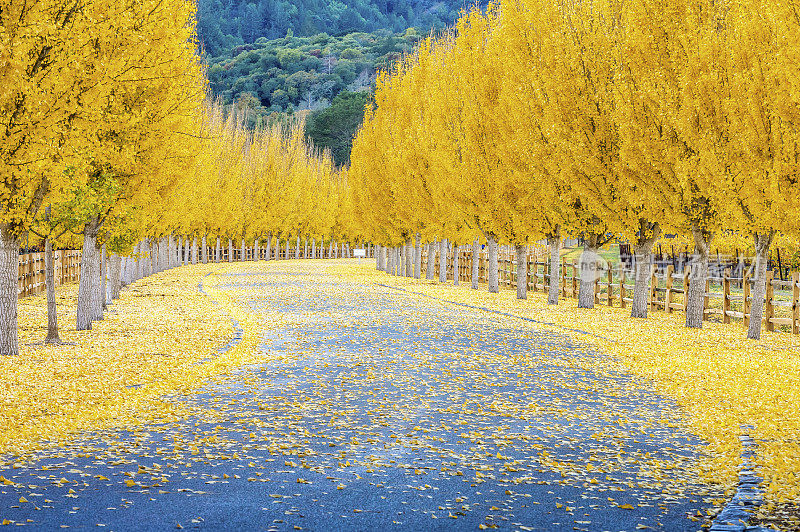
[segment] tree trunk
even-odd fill
[[[637,241],[633,247],[636,261],[634,292],[631,313],[631,317],[638,318],[646,318],[648,313],[651,275],[653,258],[652,249],[656,240],[660,237],[661,231],[658,223],[640,220],[640,229]]]
[[[756,254],[754,267],[753,290],[751,296],[750,316],[747,334],[747,338],[756,340],[760,339],[762,327],[763,312],[766,292],[766,278],[768,255],[770,247],[774,237],[774,231],[767,233],[755,233],[754,236]]]
[[[453,247],[453,282],[454,286],[459,286],[459,246],[454,244]]]
[[[269,261],[271,259],[272,247],[272,233],[268,231],[267,242],[266,240],[265,260]]]
[[[140,240],[135,246],[134,250],[136,257],[134,267],[134,277],[132,282],[138,281],[141,277],[142,273],[142,244]]]
[[[648,298],[650,291],[650,285],[652,270],[652,262],[653,258],[652,251],[653,242],[640,244],[633,245],[635,258],[635,269],[634,273],[635,277],[633,297],[631,312],[631,317],[636,318],[647,318],[649,303]]]
[[[240,262],[242,262],[246,261],[246,251],[245,240],[243,237],[241,241],[240,258]]]
[[[417,232],[415,236],[414,249],[414,279],[420,279],[421,275],[421,235]]]
[[[258,261],[260,261],[260,252],[259,245],[260,243],[258,238],[257,237],[254,241],[254,245],[253,260],[257,262]]]
[[[391,275],[395,275],[395,266],[394,255],[395,249],[393,247],[388,248],[387,259],[388,257],[387,264],[387,272]]]
[[[175,239],[171,232],[167,238],[166,246],[166,250],[167,256],[165,262],[165,268],[169,269],[175,267],[175,255],[176,257],[175,248]]]
[[[95,256],[96,266],[94,272],[95,277],[91,285],[91,299],[90,305],[92,320],[102,320],[104,307],[105,295],[103,291],[106,288],[103,279],[105,272],[104,270],[105,266],[102,253],[102,246],[95,249]],[[94,244],[97,245],[96,239]]]
[[[705,288],[708,271],[708,257],[710,249],[710,244],[713,236],[696,227],[692,229],[695,245],[695,253],[691,270],[687,301],[686,321],[685,326],[689,328],[702,328],[704,299],[705,295]]]
[[[299,234],[298,234],[296,238],[295,259],[300,259],[300,244],[301,240]]]
[[[447,280],[447,266],[448,244],[448,240],[444,238],[440,241],[439,260],[439,282],[444,284]]]
[[[234,256],[234,250],[233,243],[232,239],[229,238],[228,249],[228,263],[233,262]]]
[[[492,293],[499,293],[498,261],[498,243],[492,235],[488,236],[487,235],[488,261],[487,269],[488,268],[487,278],[488,282],[488,291]]]
[[[215,257],[215,261],[216,263],[220,263],[222,258],[221,247],[221,242],[220,237],[217,237],[216,240]]]
[[[435,270],[434,266],[435,264],[435,254],[436,244],[434,240],[428,244],[428,251],[426,271],[426,280],[434,280]]]
[[[108,264],[106,250],[106,246],[107,245],[103,244],[101,250],[101,296],[102,300],[101,307],[101,312],[107,310],[108,298],[108,285],[107,280],[108,268]]]
[[[57,312],[55,288],[55,281],[54,262],[52,244],[49,238],[45,238],[45,280],[47,300],[47,311],[48,325],[45,343],[52,344],[59,344],[60,342],[57,319]]]
[[[414,276],[414,250],[412,240],[408,239],[404,245],[406,258],[405,261],[406,264],[405,269],[406,273],[406,277],[413,278]]]
[[[13,356],[19,354],[18,337],[17,305],[18,299],[19,255],[19,240],[7,223],[0,223],[0,355],[8,355]]]
[[[516,245],[516,271],[517,275],[516,279],[517,285],[517,299],[527,299],[527,282],[528,278],[527,265],[527,246],[523,245]]]
[[[316,259],[317,257],[317,253],[316,238],[312,238],[312,246],[311,257],[312,259]]]
[[[289,261],[290,255],[290,239],[288,235],[285,242],[285,259]]]
[[[117,254],[112,254],[111,259],[111,299],[114,300],[118,299],[120,295],[122,275],[122,257]]]
[[[550,252],[550,268],[548,286],[548,305],[558,305],[559,301],[559,289],[560,273],[561,269],[560,264],[560,254],[561,242],[560,227],[556,227],[555,231],[547,236],[547,241]]]
[[[471,278],[472,290],[478,290],[479,286],[479,239],[475,238],[473,241],[472,250],[472,259]]]
[[[580,282],[578,300],[578,308],[594,308],[595,296],[595,283],[598,273],[598,244],[600,235],[590,233],[585,239],[584,248],[579,261],[579,268]]]
[[[84,231],[84,238],[82,250],[81,269],[79,284],[77,303],[76,326],[76,330],[90,330],[93,319],[92,300],[93,285],[96,281],[99,266],[97,258],[96,241],[97,228],[95,223],[85,224]]]
[[[406,275],[406,252],[407,252],[405,244],[398,247],[399,251],[399,275],[405,277]]]

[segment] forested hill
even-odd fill
[[[410,27],[416,27],[424,31],[434,28],[441,28],[453,22],[461,9],[470,6],[463,0],[226,0],[198,0],[198,34],[208,56],[216,56],[238,45],[251,44],[261,38],[272,39],[285,37],[288,31],[297,36],[309,36],[324,32],[337,37],[352,32],[372,32],[378,30],[387,30],[394,33],[403,32]]]

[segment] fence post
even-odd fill
[[[684,270],[683,283],[683,312],[686,313],[688,308],[688,300],[689,278],[690,268],[685,266]]]
[[[672,313],[672,290],[674,269],[674,265],[668,265],[667,270],[666,286],[665,295],[665,309],[667,313]]]
[[[792,276],[792,334],[796,334],[800,333],[800,325],[798,322],[800,318],[800,309],[798,306],[798,299],[800,299],[800,272],[795,272]]]
[[[705,290],[704,294],[703,303],[702,320],[707,320],[707,311],[709,308],[709,298],[708,294],[710,289],[710,279],[706,278],[705,286]]]
[[[730,304],[730,269],[725,269],[723,276],[723,323],[730,323],[730,316],[729,314],[731,305]]]
[[[527,269],[531,270],[532,281],[532,291],[535,292],[537,291],[538,275],[538,263],[535,259],[532,263],[532,268],[530,262]]]
[[[620,308],[626,308],[626,300],[625,302],[626,294],[626,288],[625,283],[626,277],[625,270],[621,268],[620,279],[619,283],[620,285],[619,295],[620,299]]]
[[[743,321],[745,327],[749,327],[751,304],[750,295],[751,291],[750,282],[750,275],[747,273],[743,273]]]
[[[561,275],[562,297],[566,299],[566,280],[567,266],[566,261],[561,260],[561,268],[562,270]]]
[[[766,298],[765,305],[766,309],[765,316],[767,331],[774,331],[774,325],[771,320],[774,316],[774,308],[773,304],[774,292],[773,282],[774,274],[774,270],[767,271],[766,280]]]
[[[656,266],[651,264],[650,278],[650,290],[649,294],[650,310],[654,312],[658,309],[657,295],[658,279],[656,273]]]
[[[576,298],[578,293],[577,285],[578,281],[578,260],[573,258],[572,265],[573,269],[572,282],[572,293],[571,297]]]
[[[607,302],[609,307],[613,307],[613,272],[610,266],[608,270],[607,293]]]

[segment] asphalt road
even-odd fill
[[[169,399],[190,406],[194,414],[180,422],[85,436],[70,446],[44,452],[0,473],[8,482],[0,487],[0,520],[37,529],[86,528],[116,530],[170,530],[178,528],[216,530],[466,530],[488,527],[523,530],[698,530],[702,521],[688,518],[702,512],[718,494],[697,476],[704,444],[685,427],[673,402],[656,394],[650,386],[606,367],[601,355],[580,344],[580,339],[543,326],[423,298],[382,286],[314,271],[309,265],[270,264],[234,266],[218,285],[264,321],[262,361],[188,396]]]

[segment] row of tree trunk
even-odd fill
[[[102,319],[107,306],[119,297],[122,288],[138,280],[177,266],[222,261],[223,256],[221,239],[217,237],[214,249],[208,246],[207,237],[186,237],[169,235],[140,241],[133,248],[133,253],[127,256],[107,252],[106,245],[97,243],[101,225],[91,223],[84,226],[81,265],[76,315],[76,330],[90,330],[93,322]],[[0,298],[0,355],[14,355],[18,354],[17,309],[17,279],[19,264],[19,245],[9,250],[3,244],[7,239],[0,238],[0,283],[4,288]],[[45,283],[48,324],[45,343],[60,344],[55,288],[55,270],[52,241],[48,237],[45,241]],[[352,251],[349,243],[318,241],[298,236],[292,239],[286,238],[286,257],[289,256],[290,242],[294,243],[296,258],[302,256],[306,258],[322,258],[327,243],[327,256],[331,258],[352,257]],[[262,249],[255,240],[253,260],[278,258],[279,238],[272,247],[273,237],[269,235]],[[228,261],[233,262],[234,242],[228,238]],[[246,257],[245,239],[241,239],[240,258]]]
[[[376,268],[393,275],[420,278],[421,274],[422,246],[420,234],[398,246],[387,247],[376,245]],[[633,247],[636,255],[631,317],[647,318],[653,256],[652,247],[659,233],[655,232],[648,238],[636,243]],[[696,238],[698,243],[688,289],[686,327],[702,327],[705,285],[708,269],[708,250],[702,246],[704,239]],[[603,235],[589,235],[585,238],[584,247],[579,263],[580,277],[578,308],[593,308],[595,299],[595,283],[599,270],[601,239]],[[754,278],[763,282],[756,282],[752,295],[751,316],[748,332],[748,338],[759,339],[765,298],[766,259],[772,236],[756,237],[756,257]],[[548,235],[547,242],[550,253],[550,276],[548,292],[548,304],[557,305],[559,301],[559,285],[561,237],[557,234]],[[458,267],[459,253],[464,247],[454,243],[450,249],[446,238],[438,242],[440,263],[439,272],[439,282],[445,282],[447,278],[447,263],[448,249],[453,255],[453,277],[455,286],[459,284]],[[488,291],[496,293],[499,289],[498,269],[498,243],[491,234],[487,234],[487,279]],[[517,279],[527,279],[527,246],[522,244],[515,244]],[[479,242],[476,238],[472,244],[472,288],[477,290],[479,285]],[[426,280],[434,280],[434,263],[436,255],[437,241],[427,242],[427,257]],[[517,299],[527,299],[527,283],[517,283]]]

